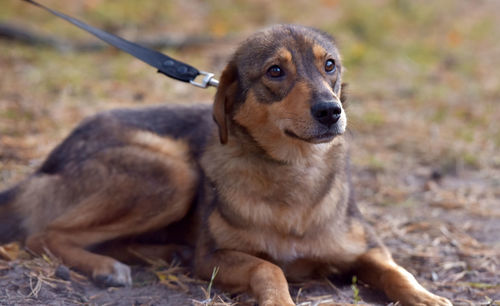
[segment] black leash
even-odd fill
[[[209,86],[217,87],[219,82],[214,78],[214,74],[199,70],[189,65],[176,60],[164,54],[129,41],[117,36],[91,26],[76,19],[42,5],[32,0],[22,0],[39,7],[63,19],[92,34],[98,38],[124,51],[146,63],[158,69],[159,72],[167,76],[184,82],[188,82],[198,87],[205,88]],[[194,80],[200,75],[204,76],[200,84]]]

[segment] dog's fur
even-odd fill
[[[37,172],[14,187],[0,194],[0,242],[24,238],[28,248],[37,253],[49,252],[61,258],[64,263],[89,275],[98,283],[106,286],[131,285],[130,268],[116,259],[128,262],[126,249],[131,248],[148,256],[177,257],[192,262],[197,275],[207,280],[215,267],[220,268],[214,282],[228,290],[251,291],[262,305],[293,305],[286,278],[295,280],[335,272],[354,273],[364,282],[383,290],[389,298],[404,305],[451,305],[450,301],[430,293],[417,283],[413,276],[393,261],[390,254],[362,218],[354,201],[350,180],[345,130],[347,121],[342,105],[341,60],[332,37],[317,30],[298,26],[281,25],[257,33],[243,43],[224,70],[211,112],[209,106],[187,107],[160,107],[137,110],[116,110],[100,114],[83,122],[50,155]],[[321,122],[329,113],[314,111],[319,104],[337,107],[336,120],[326,124]],[[333,60],[335,67],[330,66],[325,68],[326,60]]]

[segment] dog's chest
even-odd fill
[[[349,190],[348,180],[341,159],[330,160],[323,155],[316,156],[306,164],[280,165],[242,155],[230,154],[224,151],[227,154],[207,155],[203,165],[207,175],[214,184],[214,191],[217,197],[215,208],[208,220],[208,226],[217,248],[233,249],[253,254],[263,254],[272,258],[277,262],[289,263],[301,258],[317,258],[336,253],[336,249],[342,249],[342,237],[334,230],[343,221]]]
[[[283,264],[290,263],[301,258],[307,258],[315,256],[314,250],[310,248],[311,241],[307,239],[292,237],[285,237],[267,232],[253,233],[253,240],[248,251],[255,251],[250,248],[254,248],[260,252],[271,258],[275,261]]]
[[[284,203],[277,201],[270,201],[270,196],[261,193],[249,196],[234,193],[231,198],[240,200],[219,206],[209,218],[209,227],[218,247],[233,249],[255,254],[263,254],[278,262],[286,264],[302,258],[316,258],[327,257],[343,250],[344,238],[341,228],[343,221],[343,212],[347,199],[346,195],[348,190],[347,184],[339,178],[332,183],[332,188],[319,203],[308,203],[305,198],[296,195],[283,198],[290,201],[294,197],[297,202],[293,203]],[[293,190],[297,192],[297,187]]]
[[[354,246],[343,230],[335,225],[331,226],[327,226],[322,229],[299,236],[292,233],[286,234],[279,232],[271,227],[241,228],[235,227],[227,223],[219,213],[215,212],[210,216],[209,223],[210,230],[218,248],[232,249],[270,259],[282,267],[294,265],[294,262],[305,260],[312,260],[322,262],[342,262],[348,260],[358,253],[360,246]]]
[[[245,227],[275,232],[281,235],[301,237],[312,231],[316,231],[318,226],[322,226],[328,220],[339,213],[339,209],[345,206],[349,189],[345,175],[342,171],[334,172],[323,166],[304,166],[298,167],[271,169],[266,168],[248,169],[232,176],[220,186],[219,193],[222,213]]]

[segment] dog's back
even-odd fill
[[[162,136],[167,136],[176,139],[181,138],[189,143],[190,151],[197,157],[204,146],[208,136],[206,132],[213,123],[210,114],[210,105],[198,105],[194,107],[166,107],[162,106],[139,109],[119,109],[99,114],[85,121],[72,132],[69,137],[56,148],[52,152],[37,172],[38,173],[55,174],[72,163],[77,163],[90,157],[97,152],[113,147],[126,146],[129,141],[127,131],[146,131]]]

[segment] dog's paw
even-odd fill
[[[277,296],[269,297],[260,302],[259,305],[266,306],[295,306],[295,304],[292,300],[290,296],[289,295],[287,296],[279,297]]]
[[[113,261],[115,262],[111,265],[110,271],[105,272],[99,271],[101,272],[94,272],[93,279],[96,284],[101,287],[116,287],[131,286],[132,284],[131,270],[130,267],[117,261]]]
[[[296,305],[292,302],[286,301],[279,301],[269,300],[267,301],[262,302],[264,303],[260,303],[260,305],[265,306],[294,306]]]
[[[419,290],[408,294],[404,298],[399,301],[399,304],[406,306],[452,306],[452,303],[447,298],[441,297],[431,293],[426,290]]]
[[[452,306],[452,303],[448,299],[436,295],[426,290],[423,286],[419,284],[415,277],[403,268],[394,264],[393,263],[392,267],[384,272],[382,279],[385,293],[391,300],[396,301],[401,305],[406,306]]]

